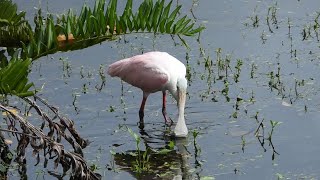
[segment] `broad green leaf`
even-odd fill
[[[171,29],[171,27],[174,22],[173,20],[171,21],[166,23],[166,33],[170,33],[168,34],[173,33]]]
[[[28,83],[27,74],[28,76],[28,69],[31,63],[31,59],[24,60],[13,58],[12,58],[9,63],[6,67],[0,69],[0,93],[3,95],[16,95],[22,97],[29,96],[30,94],[33,95],[33,92],[28,89],[33,85],[32,83]]]
[[[47,42],[47,50],[51,49],[52,45],[53,47],[55,37],[54,34],[55,31],[53,23],[51,19],[49,17],[47,20],[47,39],[48,37]]]
[[[122,16],[120,18],[119,24],[120,22],[120,27],[122,31],[122,33],[128,32],[127,31],[128,27],[127,27],[125,18],[126,17]]]

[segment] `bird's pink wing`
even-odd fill
[[[112,76],[117,76],[126,82],[132,85],[142,89],[143,91],[152,93],[158,91],[162,89],[164,84],[168,81],[169,77],[168,73],[158,64],[152,60],[152,57],[144,55],[139,55],[131,58],[121,60],[114,63],[110,65],[108,70],[108,74]]]

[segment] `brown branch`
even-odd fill
[[[12,134],[17,137],[18,144],[17,147],[17,155],[16,161],[23,166],[26,162],[25,157],[27,148],[29,144],[33,149],[33,154],[36,158],[36,166],[40,161],[40,153],[42,149],[44,153],[44,165],[46,168],[48,159],[54,159],[54,167],[57,168],[59,164],[62,165],[64,174],[71,169],[71,177],[75,179],[101,179],[100,175],[93,172],[89,167],[83,157],[82,151],[82,147],[85,147],[87,142],[81,138],[74,128],[74,124],[70,119],[63,117],[58,113],[58,109],[48,104],[38,96],[34,99],[38,99],[54,113],[54,117],[50,118],[35,101],[28,98],[23,99],[30,105],[30,109],[34,108],[42,119],[44,123],[42,123],[41,128],[36,127],[18,114],[11,112],[8,107],[0,104],[0,109],[6,111],[8,115],[6,116],[8,120],[7,123],[10,123],[13,130],[0,129],[0,132],[3,131],[14,133]],[[60,142],[62,137],[73,146],[74,152],[66,151]],[[42,130],[45,126],[46,121],[49,125],[50,130],[47,136]],[[21,132],[19,132],[15,126],[16,124],[20,124]],[[65,132],[67,128],[73,136],[71,137]],[[55,132],[57,135],[56,140],[52,137]],[[58,122],[53,122],[57,117],[60,121]],[[77,142],[84,142],[81,147]],[[76,139],[76,142],[72,139]]]
[[[21,132],[7,129],[4,129],[0,128],[0,131],[8,132],[15,133],[19,134],[24,135],[35,138],[39,138],[39,137],[31,135],[32,134],[28,134]]]

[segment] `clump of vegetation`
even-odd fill
[[[177,154],[177,153],[174,149],[175,145],[174,141],[169,141],[165,147],[159,149],[155,149],[148,146],[148,142],[145,142],[145,150],[141,150],[140,144],[143,140],[143,136],[141,136],[134,132],[130,128],[126,127],[126,129],[129,133],[134,139],[136,146],[136,150],[130,150],[125,152],[117,153],[113,150],[111,152],[115,162],[111,162],[108,166],[111,168],[108,170],[112,170],[116,169],[114,163],[121,167],[119,169],[125,170],[133,174],[138,178],[150,178],[152,177],[157,178],[161,177],[164,178],[168,178],[172,177],[173,173],[167,170],[175,167],[180,163],[181,154]]]
[[[122,15],[118,15],[117,8],[117,0],[112,0],[106,5],[105,0],[96,0],[94,8],[84,5],[79,15],[70,10],[65,14],[59,15],[56,19],[52,14],[48,14],[47,17],[43,16],[40,8],[35,18],[35,27],[34,31],[24,19],[25,13],[16,14],[16,5],[13,5],[11,1],[5,0],[6,3],[0,4],[0,10],[9,7],[8,12],[10,11],[8,16],[0,17],[4,23],[0,24],[0,34],[9,36],[1,36],[0,41],[0,46],[8,47],[9,45],[14,44],[13,47],[22,48],[22,58],[28,57],[35,59],[59,51],[66,51],[84,48],[101,42],[107,40],[114,40],[117,35],[127,34],[134,32],[147,32],[173,34],[180,35],[191,36],[196,34],[205,28],[201,26],[194,29],[194,24],[186,15],[179,19],[178,15],[181,8],[181,4],[171,11],[172,1],[165,5],[165,0],[157,0],[155,3],[151,0],[144,0],[139,7],[135,14],[132,10],[133,0],[128,0]],[[16,27],[13,31],[10,27]],[[8,38],[13,39],[12,41],[8,41]],[[17,35],[22,38],[15,38]],[[22,31],[25,33],[20,33]]]
[[[5,131],[11,134],[11,137],[16,137],[18,144],[16,150],[16,155],[15,160],[20,166],[25,166],[26,162],[26,148],[29,147],[33,149],[33,153],[37,161],[36,165],[40,163],[41,159],[39,154],[43,152],[44,159],[43,164],[46,169],[49,159],[54,159],[54,168],[57,168],[60,164],[64,173],[60,176],[65,176],[70,169],[70,177],[77,179],[100,179],[100,175],[96,174],[90,170],[84,159],[82,149],[88,145],[88,141],[80,137],[74,126],[74,122],[61,114],[56,107],[49,105],[46,101],[35,95],[33,100],[26,97],[22,99],[25,101],[26,110],[18,109],[13,110],[9,105],[0,104],[1,111],[5,112],[4,118],[7,123],[8,127],[7,129],[1,129],[1,131]],[[33,114],[34,119],[41,120],[42,122],[40,127],[36,126],[31,123],[33,118],[31,120],[28,116],[29,114]],[[64,140],[72,146],[73,151],[66,150],[61,142]],[[0,135],[1,142],[5,142],[7,140],[2,132]],[[10,152],[8,150],[8,146],[3,146],[5,147],[1,152],[7,152],[7,157]],[[6,169],[10,167],[10,162],[5,165]]]

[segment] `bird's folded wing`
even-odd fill
[[[126,82],[134,86],[142,89],[143,91],[152,93],[161,90],[164,85],[168,80],[169,78],[169,74],[160,66],[152,61],[149,61],[137,59],[126,59],[119,61],[111,65],[110,66],[108,72],[111,76],[117,76],[119,77]]]

